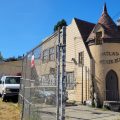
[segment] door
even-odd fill
[[[116,72],[112,70],[111,70],[107,73],[106,78],[106,100],[111,101],[118,101],[119,99],[118,86],[118,78]]]

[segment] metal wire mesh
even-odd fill
[[[76,87],[80,87],[81,88],[82,83],[76,83],[76,78],[75,76],[76,68],[73,61],[68,61],[66,63],[66,52],[64,40],[65,40],[63,33],[61,31],[61,35],[55,35],[46,40],[34,49],[28,53],[27,54],[24,58],[22,64],[22,73],[21,86],[19,100],[20,105],[22,109],[21,114],[21,120],[64,120],[69,118],[70,114],[69,108],[66,107],[66,104],[72,108],[72,105],[74,108],[74,99],[76,99],[75,93]],[[85,86],[89,87],[88,83],[88,79],[85,85]],[[69,101],[73,100],[73,104],[69,104]],[[66,66],[71,69],[69,69],[65,70]]]
[[[43,71],[40,69],[43,69],[48,67],[49,65],[49,63],[44,63],[44,68],[42,68],[43,66],[43,64],[41,58],[41,46],[38,47],[26,55],[23,60],[23,69],[21,83],[21,88],[20,93],[19,102],[22,108],[21,119],[24,120],[55,120],[56,116],[56,74],[55,70],[56,68],[53,68],[54,71],[50,73],[47,73],[47,69]],[[32,67],[32,65],[32,56],[34,56],[34,62]],[[54,64],[56,64],[55,61]],[[54,66],[56,67],[56,65]],[[43,72],[40,72],[41,71]]]
[[[19,98],[19,102],[21,106],[22,109],[21,114],[21,119],[24,120],[53,120],[57,119],[57,120],[61,118],[63,120],[65,111],[65,101],[63,101],[65,98],[65,86],[66,82],[65,69],[65,33],[65,28],[62,29],[62,30],[55,33],[44,41],[38,46],[31,51],[24,57],[22,67],[23,65],[22,73],[21,86]],[[61,107],[61,112],[60,110]]]

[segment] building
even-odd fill
[[[92,23],[82,20],[75,18],[72,21],[70,25],[66,26],[66,71],[67,83],[68,101],[84,102],[85,101],[90,100],[94,100],[99,103],[103,105],[103,101],[118,101],[120,98],[120,43],[120,32],[119,28],[114,22],[109,15],[107,11],[106,5],[105,4],[102,15],[99,20],[97,24]],[[33,80],[35,75],[39,79],[40,83],[45,85],[47,82],[46,80],[53,78],[51,84],[54,84],[54,75],[56,71],[56,64],[57,60],[56,58],[57,54],[56,51],[58,43],[58,32],[56,32],[47,38],[38,46],[34,49],[28,53],[29,61],[27,64],[30,66],[30,59],[33,54],[35,58],[35,65],[34,69],[37,72],[33,74]],[[63,41],[63,37],[62,30],[61,31],[60,37],[61,42]],[[29,79],[29,77],[30,71],[26,73]]]
[[[119,70],[120,62],[119,56],[120,58],[120,31],[119,26],[116,25],[109,15],[107,11],[106,5],[105,4],[104,9],[102,15],[99,20],[98,22],[93,29],[87,40],[88,45],[92,58],[92,71],[94,83],[94,91],[97,95],[100,102],[101,103],[104,101],[118,101],[120,98],[120,68]]]
[[[5,61],[1,62],[0,63],[0,76],[5,75],[14,75],[21,74],[22,70],[22,60],[18,60],[20,61],[15,61],[3,62]]]
[[[90,84],[90,60],[91,62],[90,57],[91,57],[88,52],[88,47],[86,43],[86,41],[95,24],[85,21],[74,18],[71,23],[70,25],[66,26],[66,61],[67,89],[69,101],[83,102],[84,101],[88,99],[89,99],[90,95],[89,92],[90,92],[89,88]],[[32,75],[34,77],[30,77],[30,73],[31,74],[30,69],[32,68],[27,69],[27,78],[32,79],[39,79],[40,86],[41,85],[47,85],[48,81],[52,81],[51,83],[52,85],[55,84],[55,80],[57,64],[57,55],[56,50],[57,52],[58,38],[58,32],[55,32],[55,33],[48,37],[39,45],[31,51],[28,54],[29,60],[27,64],[28,64],[30,68],[31,57],[33,53],[35,60],[34,75]],[[61,29],[60,36],[60,41],[62,44],[63,40],[63,33]],[[84,64],[81,68],[81,63],[83,63],[83,58],[84,60]],[[38,58],[38,51],[40,52]],[[83,75],[80,74],[84,73],[83,74]],[[60,60],[61,62],[61,57]],[[82,60],[81,58],[82,56]],[[83,80],[82,78],[83,76]]]

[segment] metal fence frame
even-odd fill
[[[37,49],[41,49],[41,44],[39,45],[24,56],[22,64],[22,77],[21,81],[19,99],[19,103],[21,107],[21,120],[43,120],[50,120],[50,116],[51,118],[51,120],[53,119],[60,120],[65,120],[65,113],[66,95],[66,71],[65,67],[66,61],[66,27],[63,27],[62,30],[59,29],[57,34],[58,38],[56,55],[57,55],[56,63],[57,71],[55,75],[55,81],[56,79],[55,85],[51,86],[46,86],[39,85],[40,83],[39,76],[37,75],[35,70],[37,70],[33,68],[35,67],[31,67],[31,63],[32,55],[34,55],[34,58],[36,53],[36,58],[33,59],[35,59],[39,58],[39,52],[41,52]],[[48,117],[45,116],[44,114],[43,116],[41,115],[45,113],[46,114],[48,109],[55,110],[57,111],[53,113],[56,113],[52,116],[51,114],[53,114],[52,112],[48,112]],[[49,96],[49,95],[45,98],[44,94],[50,94],[50,92],[54,92]],[[49,101],[53,102],[49,105],[47,105],[47,101],[51,102]],[[54,102],[52,97],[55,97]],[[48,82],[47,84],[49,85],[49,83],[47,80],[49,79],[45,80]],[[52,103],[56,107],[53,107]],[[57,116],[53,118],[54,115]],[[54,95],[53,93],[55,93],[55,96]],[[61,56],[61,61],[60,59]]]

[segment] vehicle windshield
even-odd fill
[[[5,83],[8,84],[20,84],[20,77],[6,77]]]

